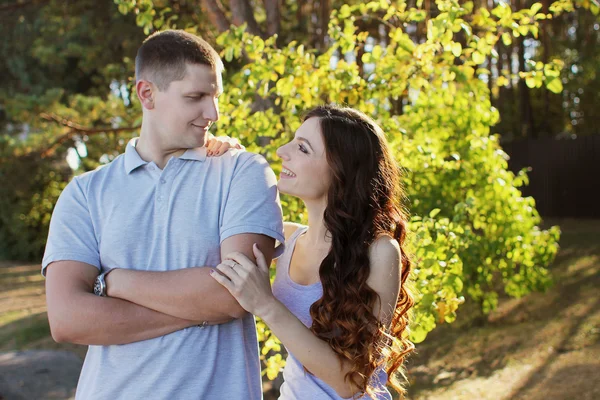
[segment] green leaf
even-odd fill
[[[427,336],[428,332],[427,328],[422,327],[418,326],[414,326],[416,327],[411,327],[410,339],[415,344],[423,342]]]
[[[429,214],[430,219],[431,218],[434,218],[439,214],[441,210],[438,208],[431,210]]]
[[[476,50],[477,51],[474,51],[472,55],[472,59],[475,64],[481,64],[485,62],[485,57],[483,54]]]
[[[537,2],[533,4],[530,9],[531,9],[532,13],[535,14],[540,10],[541,10],[543,6],[542,3]]]
[[[379,60],[381,58],[382,54],[382,50],[381,46],[377,45],[375,46],[374,46],[372,51],[372,55],[375,60]]]
[[[233,58],[234,51],[233,47],[228,47],[225,52],[225,58],[227,62],[231,62]]]
[[[345,19],[349,17],[351,13],[351,10],[349,5],[345,4],[340,8],[339,18],[341,19]]]
[[[527,26],[522,25],[518,27],[518,31],[521,36],[526,36],[529,32],[529,27]]]
[[[547,89],[554,93],[561,93],[563,90],[563,85],[560,79],[561,78],[554,78],[546,81],[546,85]]]
[[[508,86],[509,82],[509,80],[504,76],[499,76],[496,81],[496,84],[499,86]]]
[[[507,16],[510,15],[511,11],[509,7],[502,1],[498,3],[498,6],[493,9],[491,13],[495,16],[501,19],[502,18]]]
[[[544,75],[547,77],[555,78],[560,76],[560,71],[554,68],[555,67],[551,64],[548,64],[544,65]]]
[[[460,24],[461,27],[465,32],[468,38],[470,38],[472,35],[472,31],[471,26],[463,22],[463,23]]]
[[[456,57],[460,57],[460,56],[462,53],[462,47],[461,43],[457,42],[453,42],[455,43],[452,43],[452,54]]]

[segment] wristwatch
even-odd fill
[[[107,295],[107,287],[105,277],[114,269],[110,269],[102,273],[97,276],[94,285],[94,294],[99,296],[106,297]]]

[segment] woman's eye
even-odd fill
[[[308,154],[308,152],[306,148],[301,144],[299,146],[299,150],[304,153],[307,154]]]

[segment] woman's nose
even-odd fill
[[[276,151],[277,156],[284,160],[289,160],[288,152],[286,151],[287,147],[287,144],[278,148]]]

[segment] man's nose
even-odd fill
[[[216,99],[211,99],[205,106],[203,112],[203,118],[209,121],[216,122],[219,118],[219,113],[218,100]]]

